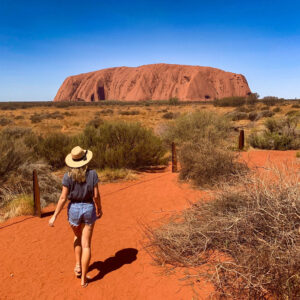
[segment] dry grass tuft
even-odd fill
[[[5,197],[8,204],[5,207],[1,212],[0,221],[4,221],[10,218],[23,215],[32,215],[34,211],[33,195],[29,194],[15,194],[14,191],[7,189],[1,189],[1,193]]]
[[[123,180],[134,180],[138,179],[138,174],[135,172],[131,170],[127,169],[116,169],[106,168],[102,170],[98,170],[98,172],[99,178],[101,183],[105,183]]]
[[[252,173],[247,176],[237,176],[235,186],[223,184],[211,201],[195,203],[181,214],[173,216],[168,223],[157,229],[147,228],[146,233],[149,240],[149,252],[157,263],[161,265],[170,264],[174,266],[196,267],[207,263],[208,271],[198,277],[204,277],[215,285],[217,299],[267,299],[271,295],[277,299],[299,299],[300,295],[300,199],[299,176],[291,166],[286,166],[282,168],[269,168],[263,172]]]

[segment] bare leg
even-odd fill
[[[91,256],[91,241],[93,232],[94,224],[90,225],[84,224],[84,226],[82,232],[82,261],[81,259],[82,264],[82,268],[81,285],[85,285],[86,281],[86,277],[88,269]]]
[[[82,266],[81,265],[81,258],[82,248],[81,244],[82,230],[83,227],[81,223],[79,226],[75,227],[76,226],[71,226],[72,229],[74,233],[74,249],[76,265]]]

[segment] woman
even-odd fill
[[[91,151],[82,149],[82,148],[78,146],[72,149],[71,153],[67,155],[65,159],[66,165],[70,168],[69,172],[65,173],[63,178],[62,185],[63,185],[62,192],[55,211],[49,222],[49,226],[53,226],[56,219],[68,198],[70,201],[68,208],[68,220],[74,233],[74,248],[76,264],[74,271],[76,276],[81,278],[81,283],[82,287],[87,287],[87,273],[91,255],[91,240],[95,221],[102,216],[102,212],[100,196],[98,185],[99,180],[96,172],[88,168],[88,164],[91,160],[93,155]]]

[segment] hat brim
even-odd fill
[[[65,161],[66,165],[72,168],[79,168],[89,163],[91,160],[93,156],[93,153],[89,150],[87,150],[86,159],[84,160],[74,161],[72,158],[72,157],[71,153],[66,156]]]

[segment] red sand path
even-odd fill
[[[73,275],[74,261],[72,242],[73,235],[67,221],[66,208],[62,211],[53,228],[48,227],[49,216],[41,219],[34,217],[19,217],[0,224],[0,299],[116,299],[193,299],[194,293],[192,287],[186,285],[185,281],[178,281],[179,274],[166,276],[161,274],[162,269],[153,265],[152,260],[144,249],[142,244],[143,234],[139,222],[148,223],[160,219],[168,213],[181,210],[189,206],[187,200],[196,201],[201,195],[201,191],[192,189],[189,185],[177,183],[177,174],[172,174],[169,169],[163,173],[145,174],[139,181],[101,185],[102,202],[104,215],[96,224],[92,244],[92,255],[90,276],[95,280],[85,289],[81,288],[79,279]],[[278,152],[272,151],[254,151],[242,154],[258,165],[265,165],[268,155],[272,161],[280,162],[286,159],[290,162],[296,160],[295,151]],[[212,289],[203,283],[198,290],[200,299],[206,298]],[[119,255],[114,255],[119,251]]]

